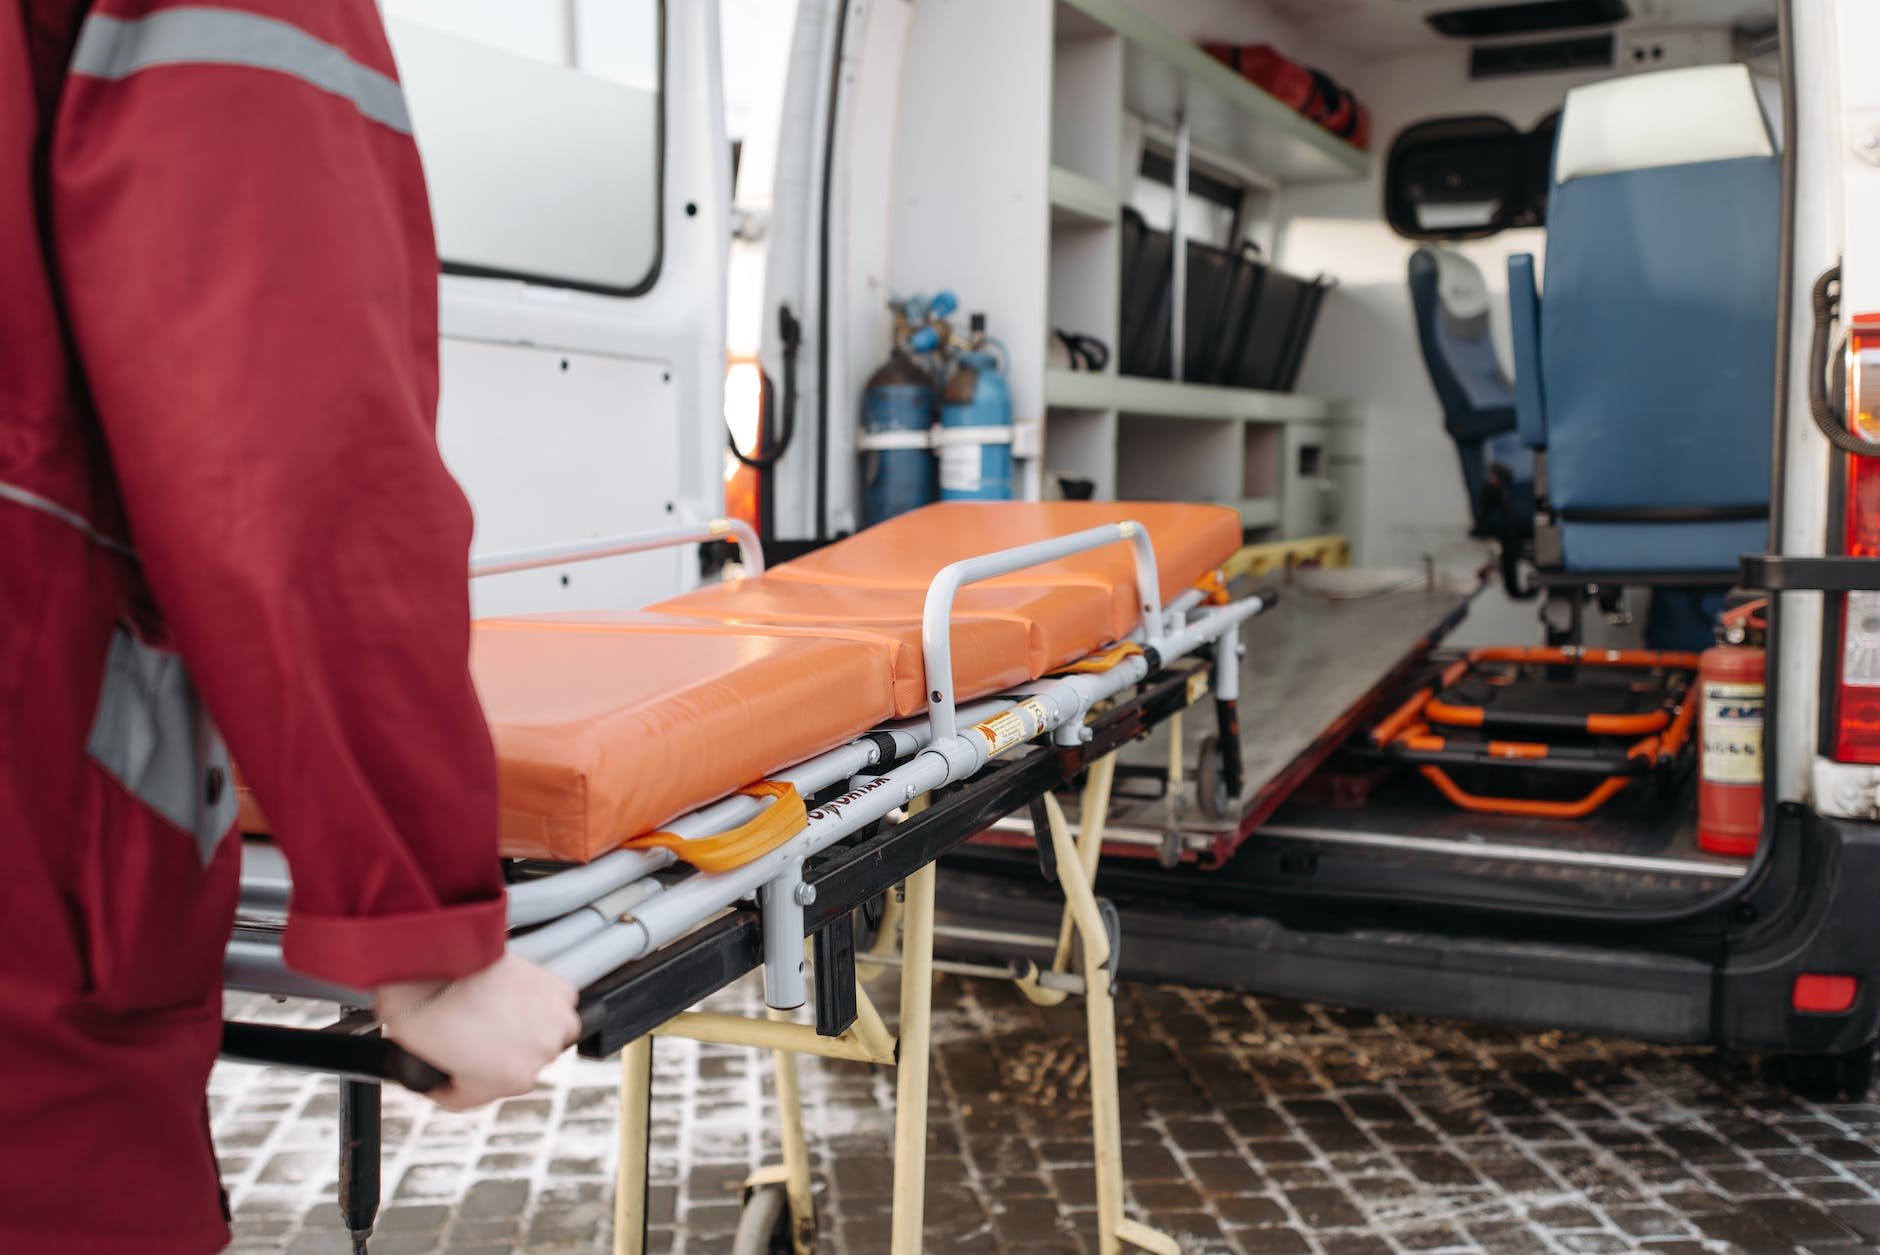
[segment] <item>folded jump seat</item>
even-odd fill
[[[1240,518],[1231,508],[1192,504],[1065,502],[1057,503],[946,503],[913,511],[754,578],[716,583],[640,611],[587,611],[498,617],[474,624],[471,665],[499,758],[504,856],[581,863],[659,829],[674,818],[890,722],[926,714],[921,622],[927,588],[940,569],[955,561],[1133,518],[1146,526],[1154,545],[1164,602],[1203,579],[1239,548]],[[952,647],[956,700],[970,700],[1037,679],[1098,652],[1131,633],[1140,620],[1131,547],[1121,542],[962,588],[954,604]],[[244,793],[244,831],[267,832],[266,821]]]
[[[1415,766],[1453,805],[1475,812],[1551,818],[1581,818],[1594,812],[1634,782],[1650,778],[1670,786],[1689,768],[1693,754],[1691,728],[1697,705],[1689,699],[1699,661],[1695,654],[1657,651],[1611,651],[1558,648],[1495,647],[1476,650],[1448,665],[1369,732],[1369,748],[1389,759]]]

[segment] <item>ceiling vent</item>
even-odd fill
[[[1426,21],[1438,32],[1446,36],[1471,39],[1530,34],[1571,29],[1623,21],[1630,16],[1627,0],[1532,0],[1525,3],[1510,3],[1446,10],[1427,14]]]
[[[1480,45],[1471,50],[1470,78],[1480,79],[1604,68],[1614,65],[1614,36],[1608,33],[1551,41],[1515,44]]]

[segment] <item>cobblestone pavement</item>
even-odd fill
[[[1387,1252],[1600,1253],[1880,1251],[1880,1103],[1809,1104],[1762,1083],[1752,1060],[1620,1041],[1509,1031],[1168,988],[1128,988],[1119,1006],[1129,1207],[1197,1253],[1368,1255]],[[1007,986],[943,978],[937,986],[927,1242],[929,1252],[1095,1252],[1081,1008],[1034,1009]],[[441,1113],[406,1095],[387,1096],[386,1198],[373,1252],[575,1255],[610,1249],[615,1068],[569,1057],[537,1093],[470,1116]],[[696,1255],[729,1250],[742,1179],[776,1154],[767,1065],[751,1051],[662,1040],[655,1051],[653,1252]],[[212,1085],[213,1122],[236,1210],[237,1252],[346,1252],[333,1201],[334,1083],[326,1080],[225,1064]],[[824,1252],[873,1255],[887,1251],[893,1072],[814,1060],[803,1063],[807,1123],[822,1190]],[[753,993],[740,988],[719,999],[725,1010],[753,1007]],[[242,1015],[291,1017],[288,1011],[243,1001]]]

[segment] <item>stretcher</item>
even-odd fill
[[[931,982],[935,861],[1009,813],[1030,812],[1041,872],[1066,899],[1053,960],[972,972],[1011,978],[1038,1003],[1084,998],[1090,1049],[1100,1251],[1177,1251],[1170,1239],[1124,1216],[1112,992],[1119,935],[1115,915],[1092,892],[1117,751],[1207,695],[1237,701],[1239,631],[1273,596],[1220,597],[1218,567],[1240,547],[1239,515],[1211,505],[1069,503],[930,506],[767,572],[754,534],[732,522],[486,560],[472,575],[494,574],[719,538],[737,541],[744,574],[642,611],[560,613],[479,621],[471,663],[498,748],[512,949],[578,986],[585,1056],[624,1055],[616,1250],[643,1250],[651,1034],[758,1045],[775,1050],[784,1165],[751,1181],[781,1228],[757,1237],[813,1250],[814,1212],[792,1056],[800,1052],[898,1067],[892,1251],[920,1249]],[[421,1090],[446,1079],[381,1038],[367,1012],[350,1010],[328,1032],[227,1024],[225,1056],[342,1075],[342,1211],[362,1251],[377,1207],[377,1083],[390,1079]],[[225,968],[228,987],[366,1007],[367,995],[310,981],[285,968],[278,945],[291,883],[269,845],[247,840],[241,910]],[[702,999],[761,967],[768,1021],[693,1012]],[[867,995],[863,979],[886,965],[903,968],[898,1042]],[[877,941],[857,947],[857,912],[889,899]],[[1082,780],[1082,823],[1074,832],[1053,792]],[[245,798],[244,832],[265,835],[267,818]]]
[[[1640,779],[1676,777],[1691,761],[1696,703],[1688,699],[1699,661],[1696,654],[1645,650],[1593,650],[1553,647],[1497,647],[1478,649],[1447,665],[1433,682],[1422,686],[1368,732],[1369,747],[1389,758],[1413,765],[1453,805],[1472,812],[1561,819],[1584,818]],[[1562,797],[1532,783],[1536,777],[1550,777],[1570,791]],[[1492,784],[1470,788],[1456,777],[1465,772]],[[1508,791],[1518,772],[1521,791]]]

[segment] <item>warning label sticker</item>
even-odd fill
[[[988,753],[995,755],[1024,739],[1026,723],[1025,716],[1016,709],[980,723],[975,729],[988,742]]]
[[[975,492],[981,489],[983,467],[982,446],[974,443],[941,447],[937,452],[939,485],[943,490],[959,492]]]
[[[1725,784],[1755,784],[1763,780],[1762,755],[1764,690],[1761,684],[1712,682],[1703,684],[1702,730],[1702,777],[1707,782]]]
[[[987,741],[989,754],[996,755],[1027,738],[1028,728],[1033,735],[1047,724],[1047,712],[1042,703],[1033,699],[1023,702],[1012,710],[976,725],[973,729]]]

